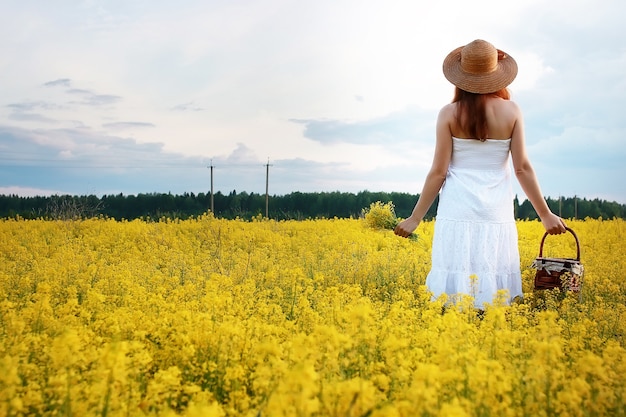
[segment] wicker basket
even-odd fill
[[[531,266],[537,270],[535,275],[534,286],[534,290],[542,290],[558,288],[563,291],[570,291],[578,293],[581,291],[583,282],[584,268],[580,261],[580,245],[578,237],[572,229],[566,227],[566,230],[574,236],[576,242],[577,252],[576,258],[543,258],[543,248],[548,233],[545,233],[540,243],[539,255],[535,260]]]

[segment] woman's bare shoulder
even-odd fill
[[[521,114],[521,110],[517,103],[512,100],[498,99],[493,101],[494,104],[509,112],[517,114]]]
[[[440,109],[439,114],[439,119],[450,121],[454,120],[455,116],[456,107],[456,103],[450,103],[445,105]]]
[[[513,101],[499,98],[495,98],[487,101],[487,117],[494,123],[499,124],[504,122],[506,124],[511,123],[511,125],[515,124],[517,120],[521,119],[522,114],[519,106]]]

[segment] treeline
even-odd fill
[[[65,195],[26,197],[14,195],[0,195],[0,218],[17,218],[73,219],[102,216],[119,220],[171,218],[185,219],[205,213],[213,208],[213,212],[217,217],[249,219],[267,214],[270,218],[279,220],[317,218],[356,218],[362,215],[362,210],[374,202],[393,202],[398,216],[405,218],[409,216],[419,195],[395,192],[377,192],[363,191],[358,193],[334,192],[294,193],[266,198],[264,194],[231,191],[228,195],[218,192],[212,196],[208,193],[185,193],[181,195],[154,193],[133,195],[75,196]],[[565,218],[626,218],[626,205],[597,199],[591,200],[574,198],[547,199],[548,204],[553,211]],[[514,204],[516,219],[535,219],[537,216],[529,201],[525,200],[521,205],[516,197]],[[427,214],[426,219],[434,218],[436,211],[436,201]]]

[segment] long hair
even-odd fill
[[[463,131],[467,132],[471,137],[483,141],[487,139],[489,133],[488,130],[486,112],[486,101],[488,97],[499,97],[509,101],[511,93],[505,88],[493,93],[484,94],[480,94],[468,92],[457,87],[455,87],[454,97],[452,102],[457,103],[456,116],[457,122]]]

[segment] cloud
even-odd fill
[[[139,128],[152,128],[156,126],[152,123],[140,122],[113,122],[109,123],[104,123],[102,126],[109,129],[120,130]]]
[[[3,184],[83,190],[148,192],[152,190],[193,191],[207,187],[209,160],[196,155],[213,155],[218,174],[217,187],[254,191],[263,190],[266,158],[270,156],[270,189],[274,192],[362,188],[418,191],[433,156],[436,111],[451,98],[452,89],[441,73],[441,61],[449,50],[480,36],[515,56],[521,71],[511,90],[525,114],[528,147],[546,195],[585,185],[589,193],[615,193],[624,202],[626,191],[614,179],[626,176],[620,162],[625,120],[626,33],[620,24],[626,5],[616,0],[567,2],[563,0],[516,2],[485,0],[477,4],[453,0],[425,4],[403,0],[390,6],[379,2],[325,1],[302,4],[282,1],[205,2],[190,0],[183,9],[160,2],[116,2],[105,5],[88,2],[74,9],[38,0],[35,8],[16,1],[7,9],[4,27],[7,36],[0,37],[0,48],[16,58],[2,68],[3,102],[0,114],[0,148],[3,152],[2,170],[10,163],[16,171],[0,173]],[[464,24],[482,19],[492,24],[480,26]],[[11,142],[2,138],[16,125],[25,129],[11,131]],[[128,128],[135,140],[121,138]],[[446,25],[457,28],[453,31],[440,30]]]
[[[46,87],[55,87],[59,86],[64,87],[70,87],[71,81],[70,79],[66,78],[61,78],[63,79],[59,79],[52,81],[51,81],[44,83],[45,88]]]
[[[626,169],[623,162],[626,158],[626,151],[619,145],[620,138],[626,136],[626,128],[589,128],[572,125],[540,139],[528,145],[528,153],[537,174],[538,179],[545,194],[554,197],[576,195],[591,198],[602,198],[614,201],[623,201],[626,194],[626,187],[619,179],[626,177]]]
[[[435,115],[432,111],[428,111],[412,108],[408,108],[402,111],[391,113],[384,116],[363,120],[354,121],[330,119],[291,119],[292,122],[304,125],[304,133],[305,137],[323,144],[349,143],[356,144],[381,144],[390,146],[420,139],[433,137],[434,129]]]
[[[202,158],[185,156],[165,151],[161,143],[139,143],[132,139],[122,138],[81,129],[42,129],[35,131],[12,127],[0,126],[0,177],[5,187],[13,187],[10,191],[29,193],[33,188],[44,194],[55,194],[62,188],[64,193],[77,194],[133,193],[150,192],[184,192],[190,190],[202,190],[206,177],[206,163]]]
[[[15,113],[9,114],[8,118],[12,120],[38,122],[52,124],[58,123],[58,121],[44,116],[40,114],[19,112]]]
[[[39,109],[46,110],[55,110],[63,107],[56,104],[44,101],[29,101],[31,102],[14,103],[8,104],[7,107],[14,111],[18,112],[22,112],[31,111]]]
[[[295,191],[306,192],[336,191],[351,192],[356,192],[364,190],[382,190],[399,189],[409,192],[418,192],[418,185],[412,177],[399,178],[399,169],[409,173],[412,168],[402,167],[372,167],[365,171],[356,172],[352,170],[349,163],[341,162],[321,162],[300,158],[270,160],[267,167],[268,161],[260,161],[243,146],[235,150],[227,156],[213,159],[210,164],[213,168],[214,184],[217,189],[225,191],[233,190],[264,193],[267,179],[270,195],[284,195]],[[246,158],[241,158],[240,153],[246,154]]]
[[[16,195],[24,197],[46,196],[57,195],[62,195],[71,194],[60,190],[57,190],[31,187],[15,186],[0,186],[0,195]]]
[[[66,91],[69,94],[82,96],[83,101],[79,103],[91,106],[101,106],[113,104],[119,102],[122,98],[116,95],[102,94],[97,94],[92,92],[88,90],[80,89],[71,89]]]
[[[63,107],[56,104],[44,101],[29,101],[31,102],[13,103],[6,105],[11,111],[7,117],[12,120],[30,122],[36,122],[50,124],[55,124],[59,121],[43,115],[39,113],[35,113],[34,111],[54,111],[62,108]]]
[[[157,143],[137,143],[135,140],[108,135],[83,129],[43,129],[33,130],[5,127],[0,126],[0,148],[10,153],[11,164],[29,166],[35,165],[56,166],[62,165],[67,168],[75,167],[66,164],[69,155],[76,167],[97,166],[115,168],[119,167],[156,164],[167,164],[188,159],[176,154],[170,154],[163,152],[163,144]]]
[[[69,94],[80,95],[84,95],[88,96],[89,95],[93,95],[93,93],[92,92],[88,90],[75,88],[72,88],[65,91]]]
[[[189,103],[185,103],[177,105],[173,107],[172,106],[172,110],[177,111],[203,111],[204,109],[198,106],[192,102],[187,102]]]
[[[363,190],[378,191],[398,191],[412,193],[420,193],[423,178],[419,175],[419,169],[413,164],[407,164],[380,166],[372,165],[364,170],[354,170],[349,163],[341,162],[320,162],[299,158],[293,159],[284,159],[273,161],[269,171],[269,186],[270,194],[287,194],[294,191],[307,192],[329,192],[336,191],[356,193]]]
[[[233,164],[260,164],[260,160],[256,154],[252,150],[242,143],[238,143],[236,148],[232,152],[231,154],[227,156],[224,160],[226,163]]]
[[[59,158],[64,159],[70,159],[74,157],[74,156],[71,150],[63,150],[58,153]]]

